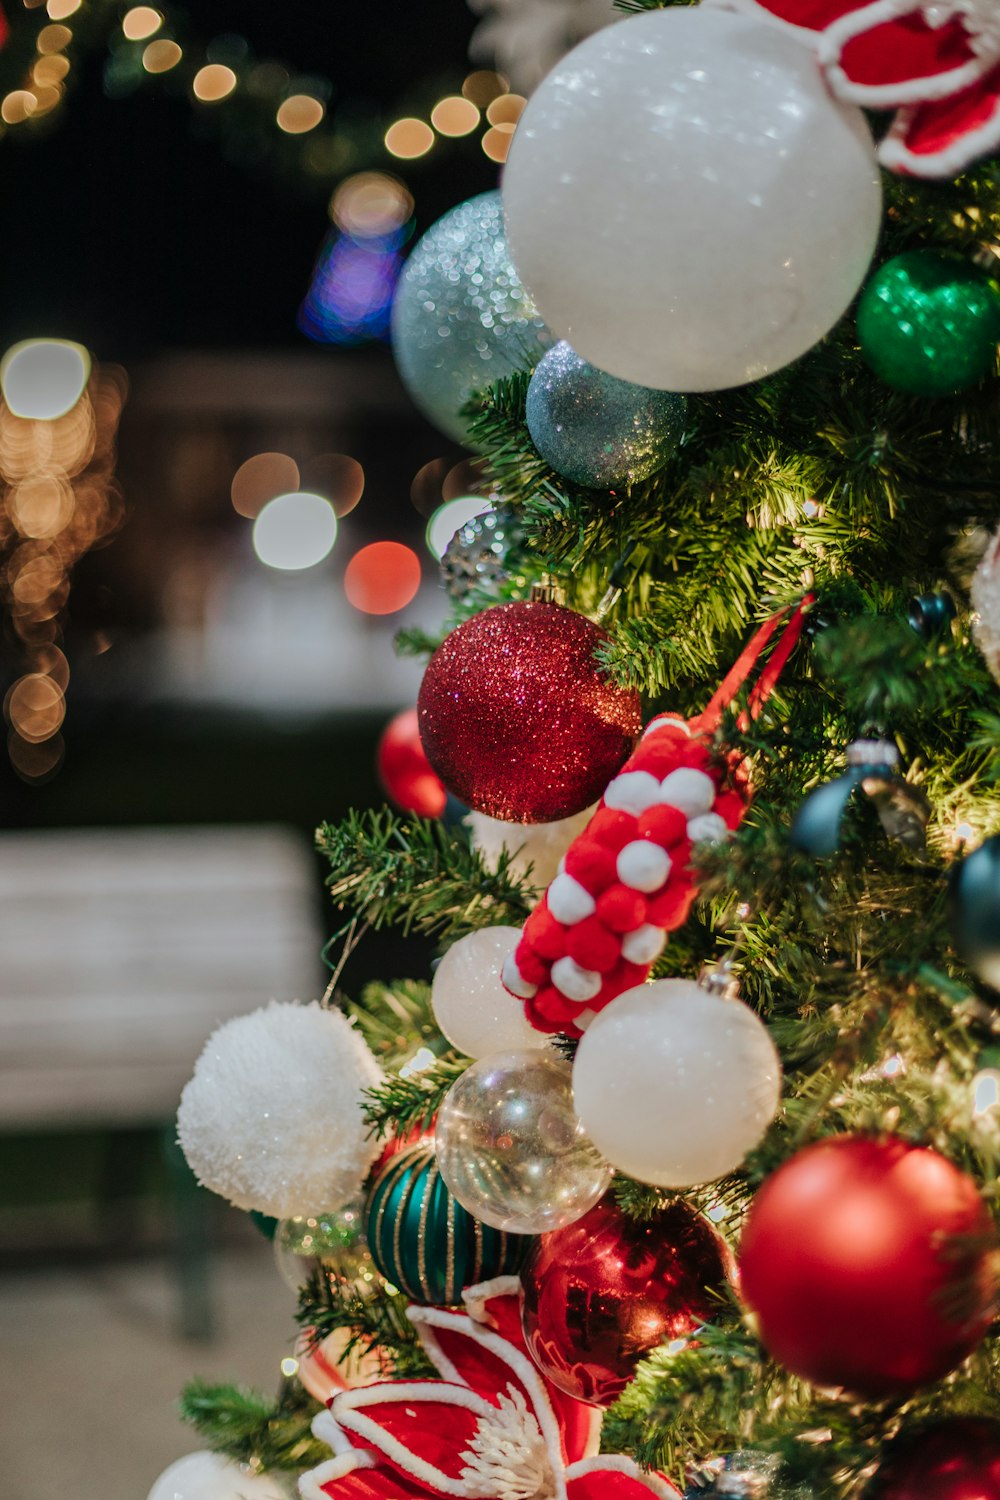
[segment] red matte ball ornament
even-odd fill
[[[973,1179],[935,1151],[913,1146],[896,1137],[854,1134],[819,1142],[797,1153],[764,1183],[751,1205],[738,1254],[743,1299],[757,1317],[759,1336],[772,1357],[796,1374],[815,1383],[876,1399],[909,1391],[948,1373],[977,1347],[995,1314],[997,1232]]]
[[[988,1419],[956,1417],[933,1425],[913,1434],[904,1433],[890,1445],[885,1461],[880,1465],[870,1490],[871,1500],[1000,1500],[1000,1423]]]
[[[574,1224],[538,1237],[521,1274],[522,1325],[530,1353],[546,1377],[570,1396],[597,1406],[610,1406],[625,1389],[639,1361],[660,1345],[687,1336],[717,1313],[719,1292],[725,1287],[732,1264],[727,1246],[708,1221],[679,1199],[646,1223],[625,1217],[609,1194]]]
[[[376,752],[377,771],[382,786],[393,802],[403,810],[427,817],[438,817],[444,812],[447,796],[444,786],[431,768],[420,740],[417,709],[413,708],[402,711],[391,720],[381,735]]]
[[[463,623],[450,633],[428,663],[418,699],[420,734],[430,764],[448,789],[467,806],[505,822],[542,823],[572,816],[595,802],[628,756],[641,730],[639,694],[614,686],[600,669],[595,653],[607,634],[579,613],[546,601],[495,605]]]

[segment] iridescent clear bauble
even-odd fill
[[[446,1186],[466,1209],[487,1224],[513,1233],[538,1234],[575,1222],[597,1202],[611,1181],[612,1169],[589,1140],[573,1108],[570,1067],[553,1054],[523,1050],[486,1057],[473,1064],[451,1088],[438,1115],[435,1131],[437,1162]]]
[[[499,191],[491,191],[474,197],[448,212],[422,237],[407,261],[395,295],[392,316],[392,347],[399,375],[416,405],[440,430],[459,442],[467,442],[467,419],[459,414],[471,395],[516,370],[530,368],[552,341],[509,256]]]
[[[374,1281],[374,1265],[364,1232],[363,1206],[357,1202],[333,1213],[291,1217],[281,1220],[276,1227],[273,1242],[275,1262],[282,1280],[295,1292],[305,1284],[314,1269],[321,1265],[339,1281]]]
[[[545,353],[534,372],[527,391],[526,422],[535,447],[551,468],[571,482],[586,487],[614,489],[649,477],[670,460],[682,436],[687,403],[683,396],[621,380],[582,359],[564,340]]]
[[[462,600],[474,589],[493,593],[512,576],[523,535],[523,529],[515,511],[509,506],[499,505],[461,525],[448,543],[440,563],[441,580],[451,597]]]

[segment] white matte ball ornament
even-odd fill
[[[288,1491],[278,1485],[274,1479],[265,1474],[252,1474],[237,1464],[210,1452],[201,1451],[184,1456],[170,1465],[154,1483],[146,1500],[288,1500]]]
[[[309,1004],[274,1003],[223,1024],[209,1038],[181,1098],[177,1124],[181,1147],[198,1180],[239,1207],[282,1218],[332,1211],[359,1196],[362,1180],[382,1148],[371,1138],[362,1112],[363,1092],[381,1083],[383,1074],[359,1033],[340,1012]]]
[[[574,1105],[597,1148],[614,1166],[641,1181],[663,1187],[681,1188],[709,1182],[736,1169],[760,1139],[777,1111],[781,1093],[781,1061],[764,1025],[743,1002],[714,993],[691,980],[667,979],[634,988],[617,997],[593,1020],[578,1047],[573,1072]]]
[[[520,927],[498,926],[473,932],[453,944],[443,957],[434,974],[432,989],[432,1006],[436,1020],[445,1037],[466,1056],[478,1058],[494,1053],[529,1048],[543,1048],[547,1043],[548,1037],[532,1027],[525,1016],[523,1005],[505,989],[501,981],[501,969],[506,958],[513,953],[522,935]]]
[[[503,180],[505,219],[513,261],[549,327],[587,361],[616,376],[645,386],[681,392],[723,389],[760,378],[804,354],[839,320],[864,279],[881,227],[881,188],[871,135],[861,110],[829,95],[813,52],[774,22],[703,6],[665,8],[632,17],[586,40],[556,66],[529,101],[515,133]]]
[[[526,824],[507,823],[472,810],[463,821],[470,830],[472,846],[481,856],[488,869],[496,870],[502,854],[508,855],[507,869],[515,879],[524,881],[535,890],[544,891],[556,877],[560,861],[577,835],[585,829],[595,809],[590,807],[577,814],[550,823]]]

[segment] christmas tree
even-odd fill
[[[1000,183],[1000,35],[993,6],[747,0],[739,6],[645,6],[581,44],[539,86],[519,123],[502,188],[449,213],[412,252],[394,307],[395,357],[418,402],[482,455],[492,510],[457,533],[443,561],[455,611],[438,641],[408,632],[401,647],[430,654],[416,719],[385,742],[382,761],[397,800],[431,815],[371,810],[319,829],[344,959],[362,934],[396,924],[441,944],[436,972],[341,993],[339,968],[321,1005],[272,1007],[225,1027],[208,1046],[181,1106],[180,1139],[199,1177],[269,1227],[301,1274],[299,1363],[275,1403],[238,1388],[189,1387],[184,1410],[214,1453],[200,1496],[457,1497],[509,1500],[681,1494],[951,1500],[1000,1497],[1000,1367],[994,1338],[1000,1150],[1000,697],[1000,432],[998,426]]]

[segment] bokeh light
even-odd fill
[[[51,420],[66,414],[80,398],[90,373],[90,357],[85,347],[68,341],[36,339],[18,343],[8,350],[0,364],[0,387],[8,407],[15,415],[38,420]]]
[[[42,742],[30,742],[23,739],[13,728],[8,737],[8,754],[15,771],[24,781],[37,782],[50,778],[58,770],[64,758],[65,748],[62,737],[58,733]]]
[[[327,557],[335,543],[337,532],[337,519],[331,504],[323,497],[304,491],[296,491],[271,499],[258,514],[253,528],[253,546],[259,560],[267,566],[282,571],[300,571],[317,565]]]
[[[393,155],[401,159],[415,159],[425,154],[434,143],[434,132],[425,122],[413,117],[406,117],[395,122],[385,133],[384,142],[386,149]]]
[[[470,520],[489,511],[492,507],[489,500],[483,496],[465,495],[448,501],[439,507],[430,518],[426,530],[426,541],[428,549],[436,560],[440,560],[456,532]]]
[[[525,107],[526,99],[518,94],[509,93],[500,96],[493,101],[486,110],[486,118],[490,125],[499,128],[507,127],[511,132],[517,123]]]
[[[441,501],[448,501],[475,494],[484,493],[492,494],[493,486],[488,473],[487,461],[482,458],[466,458],[453,465],[444,477],[441,487]]]
[[[125,15],[122,22],[122,30],[127,39],[134,41],[144,40],[154,35],[163,23],[163,15],[151,7],[140,5],[132,8]]]
[[[453,459],[442,457],[428,462],[418,470],[411,483],[410,496],[413,506],[421,516],[428,520],[444,499],[443,490],[443,483],[454,465]]]
[[[37,100],[32,92],[20,89],[10,91],[4,98],[0,107],[0,120],[9,125],[22,123],[33,115],[37,109]]]
[[[432,111],[430,118],[431,124],[438,133],[447,137],[462,137],[472,132],[479,123],[480,111],[472,101],[459,95],[453,95],[440,100]]]
[[[507,93],[509,89],[509,82],[503,75],[491,70],[475,70],[466,77],[462,87],[462,95],[481,110],[487,108],[495,98]]]
[[[69,27],[61,24],[51,24],[42,28],[36,39],[36,49],[41,54],[57,53],[64,50],[72,40],[72,32]]]
[[[358,461],[349,455],[334,453],[317,455],[304,464],[302,470],[302,487],[323,496],[332,506],[337,517],[342,518],[354,510],[362,498],[365,482],[364,469]]]
[[[492,160],[501,164],[506,161],[513,138],[513,134],[509,127],[492,127],[482,136],[481,147],[485,154]]]
[[[198,70],[192,82],[192,92],[200,102],[211,103],[220,101],[232,93],[237,83],[237,76],[233,69],[223,64],[210,63]]]
[[[157,75],[169,71],[179,63],[182,57],[182,50],[176,42],[164,38],[151,42],[144,50],[142,57],[143,66],[149,74]]]
[[[69,524],[74,514],[74,500],[72,488],[66,477],[53,473],[31,475],[9,490],[6,503],[9,515],[17,531],[26,538],[45,539],[59,535]]]
[[[65,701],[62,689],[52,678],[40,673],[29,673],[18,679],[8,693],[5,705],[5,714],[10,725],[22,739],[30,743],[39,743],[57,733],[65,716]]]
[[[296,492],[302,483],[297,463],[289,455],[278,452],[265,452],[253,456],[241,464],[234,475],[231,486],[232,503],[236,511],[247,519],[254,520],[266,504],[277,496]]]
[[[64,92],[61,85],[41,84],[35,86],[33,90],[36,106],[33,117],[39,117],[47,113],[58,105]]]
[[[412,215],[414,204],[412,195],[399,179],[389,174],[375,171],[367,171],[347,177],[335,190],[330,203],[330,216],[339,229],[356,237],[383,236],[401,228]]]
[[[302,134],[316,128],[324,118],[326,108],[319,99],[307,94],[294,94],[285,99],[278,108],[276,118],[279,128],[287,134]]]
[[[64,54],[55,54],[40,58],[35,64],[32,70],[32,78],[34,83],[38,85],[51,86],[57,85],[63,81],[70,70],[70,61]]]
[[[421,579],[420,561],[415,552],[405,544],[389,541],[370,543],[361,549],[350,559],[344,578],[344,589],[349,602],[361,612],[374,615],[388,615],[405,608],[417,594]]]
[[[60,21],[64,20],[76,12],[82,4],[82,0],[47,0],[47,14],[52,21]]]

